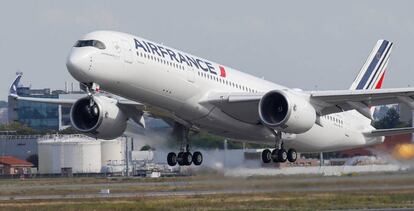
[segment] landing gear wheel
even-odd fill
[[[174,152],[170,152],[167,157],[167,162],[169,166],[175,166],[177,163],[177,156]]]
[[[183,156],[184,164],[185,165],[189,166],[190,165],[192,164],[192,160],[193,158],[191,153],[189,152],[184,152]]]
[[[277,158],[279,162],[286,162],[287,158],[287,154],[286,150],[282,149],[280,149],[279,151],[278,149]]]
[[[271,154],[271,158],[273,162],[278,163],[276,162],[280,162],[278,158],[279,150],[278,149],[274,149]]]
[[[287,153],[287,158],[289,162],[295,162],[297,159],[297,153],[295,149],[289,149]]]
[[[185,165],[184,156],[184,152],[179,152],[177,156],[177,161],[180,166],[181,166]]]
[[[262,159],[263,163],[270,163],[272,161],[271,152],[269,149],[266,149],[262,151]]]
[[[197,166],[202,164],[203,160],[203,157],[201,152],[197,151],[193,153],[192,160],[194,164],[195,165]]]

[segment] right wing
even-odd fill
[[[387,89],[365,90],[344,90],[322,91],[312,91],[307,93],[311,95],[310,96],[311,102],[318,110],[321,115],[341,112],[354,109],[358,111],[369,118],[371,118],[371,114],[370,107],[380,105],[400,103],[404,103],[412,109],[414,110],[414,88],[395,88],[393,89]]]
[[[118,96],[111,95],[111,97],[117,100],[117,104],[119,108],[125,112],[129,117],[131,119],[139,125],[145,128],[145,121],[143,116],[145,112],[146,113],[155,118],[160,118],[168,122],[178,122],[191,128],[192,124],[186,121],[181,119],[172,113],[165,110],[153,107],[148,107],[141,103],[135,101],[122,98]],[[46,98],[41,98],[27,97],[19,96],[17,92],[17,88],[22,77],[22,74],[18,74],[17,76],[11,85],[9,91],[9,96],[16,100],[23,101],[29,101],[33,102],[53,104],[65,106],[71,106],[77,102],[81,98],[89,96],[86,94],[77,99],[68,99]]]
[[[67,99],[47,98],[41,98],[25,97],[19,96],[17,92],[17,88],[21,79],[22,75],[23,74],[18,74],[13,82],[10,87],[9,92],[9,96],[12,97],[17,100],[28,101],[43,103],[55,104],[62,105],[70,106],[75,103],[78,99]]]

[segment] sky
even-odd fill
[[[323,90],[348,89],[375,43],[379,39],[387,39],[395,42],[384,82],[383,87],[405,87],[414,85],[414,56],[413,52],[414,48],[414,1],[353,0],[345,1],[296,0],[286,1],[264,0],[260,1],[220,0],[198,1],[191,0],[163,1],[135,1],[74,0],[68,1],[30,1],[15,0],[3,1],[0,10],[0,100],[6,100],[9,85],[15,77],[16,70],[24,73],[23,84],[38,88],[64,89],[66,83],[76,82],[67,71],[65,64],[67,56],[76,40],[84,34],[96,30],[115,30],[133,34],[237,69],[266,79],[285,86],[307,90]]]

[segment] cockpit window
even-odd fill
[[[95,47],[99,49],[104,49],[106,48],[103,42],[96,40],[80,40],[75,43],[74,47],[84,47],[88,46]]]

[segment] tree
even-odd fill
[[[393,128],[402,127],[406,126],[406,124],[400,121],[400,117],[399,114],[395,108],[391,108],[387,111],[386,115],[379,120],[374,122],[373,125],[375,128],[380,129],[388,129]]]
[[[148,145],[144,145],[140,150],[141,151],[148,151],[152,150],[151,146]]]
[[[29,155],[31,156],[27,157],[26,161],[27,161],[33,164],[35,168],[36,167],[37,169],[38,165],[38,155],[36,154],[32,154],[34,155]]]
[[[0,125],[0,131],[14,131],[19,135],[28,135],[37,134],[39,133],[35,130],[27,126],[17,122],[15,122],[13,123],[4,125]]]
[[[69,127],[58,132],[58,133],[63,134],[77,134],[80,132],[78,131],[71,126]]]

